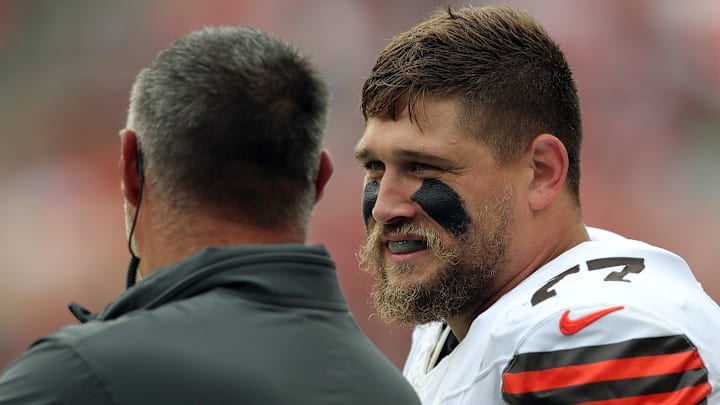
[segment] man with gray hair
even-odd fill
[[[70,309],[84,324],[66,327],[35,342],[28,351],[0,375],[0,404],[177,404],[181,403],[238,404],[415,404],[419,399],[397,369],[371,343],[354,322],[338,282],[334,262],[322,246],[305,246],[310,215],[333,171],[329,154],[322,148],[328,105],[328,89],[308,59],[286,42],[260,31],[236,27],[207,28],[178,39],[139,74],[131,92],[127,128],[120,131],[120,171],[132,260],[128,272],[128,290],[97,315],[73,303]],[[142,280],[135,285],[138,271]]]

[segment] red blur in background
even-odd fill
[[[433,10],[446,7],[447,1],[413,0],[332,1],[328,0],[281,1],[187,0],[64,2],[7,0],[0,2],[0,295],[0,369],[23,352],[34,339],[75,321],[65,306],[75,300],[97,312],[123,291],[128,256],[117,167],[119,148],[117,131],[124,126],[129,90],[136,74],[176,37],[208,25],[244,25],[275,33],[310,53],[329,81],[333,95],[327,142],[337,170],[314,214],[310,243],[324,243],[338,263],[340,281],[359,325],[399,368],[408,350],[410,329],[378,320],[369,301],[370,277],[358,269],[355,253],[365,234],[360,210],[363,172],[351,153],[364,125],[359,109],[361,88],[377,54],[392,36],[425,19]],[[536,16],[565,51],[579,86],[584,122],[583,176],[581,190],[586,222],[672,250],[687,260],[710,295],[720,300],[720,212],[720,2],[696,0],[527,1],[504,2],[524,8]]]

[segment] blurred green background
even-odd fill
[[[0,0],[0,277],[0,369],[22,352],[35,338],[74,321],[65,306],[73,299],[97,311],[122,291],[128,257],[117,168],[119,145],[117,131],[124,126],[128,93],[135,74],[176,37],[203,26],[237,24],[261,29],[287,38],[312,55],[330,82],[333,98],[327,145],[335,159],[336,173],[315,213],[310,241],[325,243],[338,263],[342,286],[360,326],[395,364],[401,366],[409,345],[409,329],[385,324],[376,317],[368,300],[369,277],[357,269],[355,250],[365,236],[360,213],[362,171],[352,156],[352,147],[364,130],[359,109],[360,89],[378,51],[396,34],[425,19],[434,9],[463,5],[467,2],[419,0],[266,0],[262,1],[238,0],[86,0]],[[582,193],[586,222],[673,250],[687,259],[706,289],[716,300],[720,299],[720,212],[720,2],[713,0],[550,0],[504,2],[532,11],[565,50],[579,86],[585,125]]]

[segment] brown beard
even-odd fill
[[[505,260],[509,238],[506,229],[511,220],[512,196],[508,188],[486,201],[481,212],[474,216],[467,232],[459,237],[446,240],[430,226],[406,222],[388,225],[375,223],[368,236],[366,243],[361,246],[358,252],[361,268],[371,274],[374,282],[371,295],[380,317],[389,322],[394,321],[407,324],[420,324],[457,317],[481,305],[493,295],[498,287],[494,285],[496,267]],[[388,232],[396,232],[400,237],[410,235],[423,237],[427,242],[428,248],[440,263],[440,267],[433,275],[419,283],[409,283],[401,276],[417,270],[418,264],[386,262],[385,257],[387,247],[382,239]],[[393,274],[392,279],[387,274]]]

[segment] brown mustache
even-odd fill
[[[454,264],[458,261],[458,256],[450,247],[443,237],[430,226],[423,224],[412,223],[382,224],[376,223],[368,236],[366,246],[378,252],[383,248],[385,244],[384,239],[386,235],[393,234],[401,238],[405,237],[412,238],[420,238],[426,241],[428,249],[438,258],[450,264]]]

